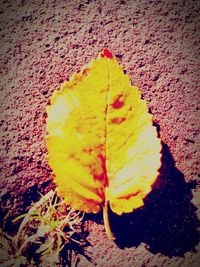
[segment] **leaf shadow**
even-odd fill
[[[196,182],[185,183],[184,176],[175,166],[175,162],[169,148],[166,144],[162,143],[162,165],[160,169],[160,174],[150,194],[144,200],[145,205],[131,213],[125,214],[119,216],[115,214],[110,210],[110,221],[112,230],[116,238],[116,244],[121,248],[138,246],[142,242],[146,244],[149,251],[155,254],[160,253],[169,257],[176,256],[182,256],[187,252],[193,250],[195,253],[195,247],[198,243],[200,239],[199,234],[197,230],[199,223],[195,212],[196,208],[192,202],[192,194],[191,189],[196,187]]]

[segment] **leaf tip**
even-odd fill
[[[103,49],[100,55],[102,56],[100,57],[113,58],[112,52],[107,49]]]

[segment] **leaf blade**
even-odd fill
[[[151,191],[151,187],[157,178],[160,165],[160,155],[161,145],[155,128],[152,124],[152,115],[148,113],[147,103],[141,99],[141,94],[137,86],[132,86],[129,78],[109,51],[104,50],[97,59],[85,66],[79,74],[73,75],[69,82],[63,84],[60,91],[56,92],[52,98],[51,105],[47,109],[47,129],[48,133],[47,142],[47,148],[49,152],[49,163],[54,172],[59,195],[65,197],[65,202],[80,210],[95,213],[109,200],[112,211],[119,214],[131,211],[143,205],[143,198]]]

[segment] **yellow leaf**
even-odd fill
[[[64,198],[66,203],[72,205],[74,209],[97,213],[101,207],[105,207],[108,202],[113,212],[119,215],[130,212],[143,205],[143,198],[151,191],[151,187],[157,178],[160,165],[160,155],[161,145],[157,135],[156,129],[152,124],[152,115],[148,113],[147,103],[141,99],[141,93],[137,87],[131,85],[129,76],[124,74],[116,59],[106,48],[101,52],[96,60],[92,60],[90,64],[84,66],[80,73],[74,74],[68,82],[64,82],[60,90],[55,91],[52,97],[50,106],[47,107],[47,133],[46,143],[48,151],[48,161],[55,175],[58,193]]]

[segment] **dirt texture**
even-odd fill
[[[97,217],[89,215],[90,223],[90,231],[89,240],[93,246],[90,250],[94,265],[83,259],[78,266],[133,266],[137,267],[174,266],[194,267],[200,266],[200,251],[198,230],[200,214],[199,179],[200,111],[200,31],[200,1],[169,0],[101,1],[92,0],[84,1],[72,0],[66,1],[56,0],[42,1],[31,0],[1,1],[0,5],[1,27],[0,61],[1,79],[0,119],[1,133],[1,179],[0,183],[1,203],[1,223],[7,212],[11,218],[23,212],[31,203],[39,198],[38,192],[45,192],[54,187],[52,173],[46,160],[45,135],[46,107],[54,91],[64,80],[68,80],[73,73],[79,71],[84,64],[95,58],[101,49],[108,48],[117,57],[130,76],[133,83],[140,88],[152,114],[163,144],[162,153],[162,165],[159,176],[152,191],[145,200],[145,206],[132,213],[121,217],[111,214],[111,226],[117,238],[117,242],[109,241],[101,221],[101,214]],[[6,228],[11,231],[11,222]]]

